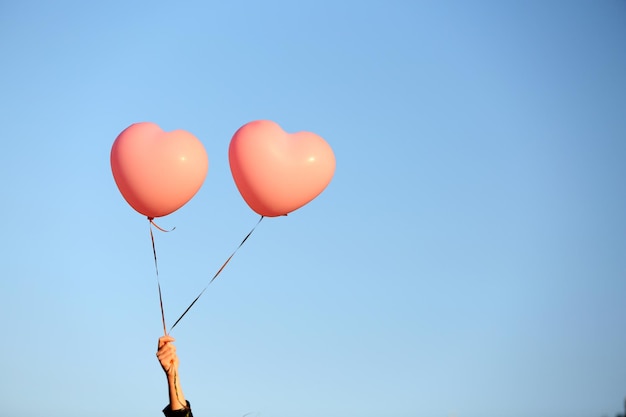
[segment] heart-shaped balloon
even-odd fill
[[[336,163],[334,154],[328,143],[318,135],[309,132],[287,133],[277,124],[271,121],[261,120],[245,124],[233,135],[229,148],[229,159],[231,171],[238,190],[248,205],[258,214],[269,217],[285,215],[305,205],[319,195],[326,187],[333,177]]]
[[[171,213],[183,206],[197,193],[204,181],[208,170],[208,156],[201,142],[192,134],[183,130],[165,132],[156,124],[147,122],[132,124],[116,138],[111,150],[111,166],[114,179],[125,200],[138,212],[150,218],[160,217]]]

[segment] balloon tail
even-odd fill
[[[226,266],[234,256],[235,254],[243,245],[252,234],[256,228],[260,223],[263,220],[264,216],[261,216],[259,220],[236,248],[227,259],[214,275],[209,282],[199,294],[192,302],[183,313],[170,328],[170,333],[173,329],[181,320],[198,300],[210,285],[224,269]]]
[[[170,232],[176,229],[175,228],[174,226],[171,230],[167,230],[161,227],[154,222],[154,218],[152,217],[148,217],[150,224],[159,230],[163,232]]]

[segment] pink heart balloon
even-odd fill
[[[123,131],[116,139],[111,150],[111,168],[116,183],[121,193],[128,203],[138,212],[150,218],[160,217],[171,213],[183,206],[197,193],[205,179],[208,169],[208,156],[201,142],[190,133],[182,130],[164,132],[157,124],[146,122],[133,124]]]
[[[229,148],[229,161],[232,174],[239,191],[246,202],[254,211],[261,215],[270,217],[284,215],[305,205],[319,195],[326,187],[333,177],[336,163],[333,151],[326,141],[319,136],[309,132],[287,133],[277,124],[271,121],[261,120],[245,124],[233,135]]]

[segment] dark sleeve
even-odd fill
[[[163,410],[165,417],[193,417],[190,404],[187,400],[187,404],[185,409],[176,410],[172,410],[169,404]]]

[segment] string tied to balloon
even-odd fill
[[[262,214],[261,217],[236,248],[217,271],[213,276],[209,282],[192,302],[170,328],[170,333],[174,328],[182,319],[198,300],[203,294],[215,279],[219,276],[226,266],[234,256],[238,250],[239,250],[252,234],[258,225],[260,224],[264,217]]]
[[[155,223],[153,217],[147,217],[150,227],[150,234],[154,259],[155,268],[157,284],[158,288],[159,301],[162,323],[164,335],[167,335],[166,325],[161,287],[160,284],[157,255],[153,231],[152,226],[163,232],[169,232],[175,230],[175,227],[169,230],[164,229]]]

